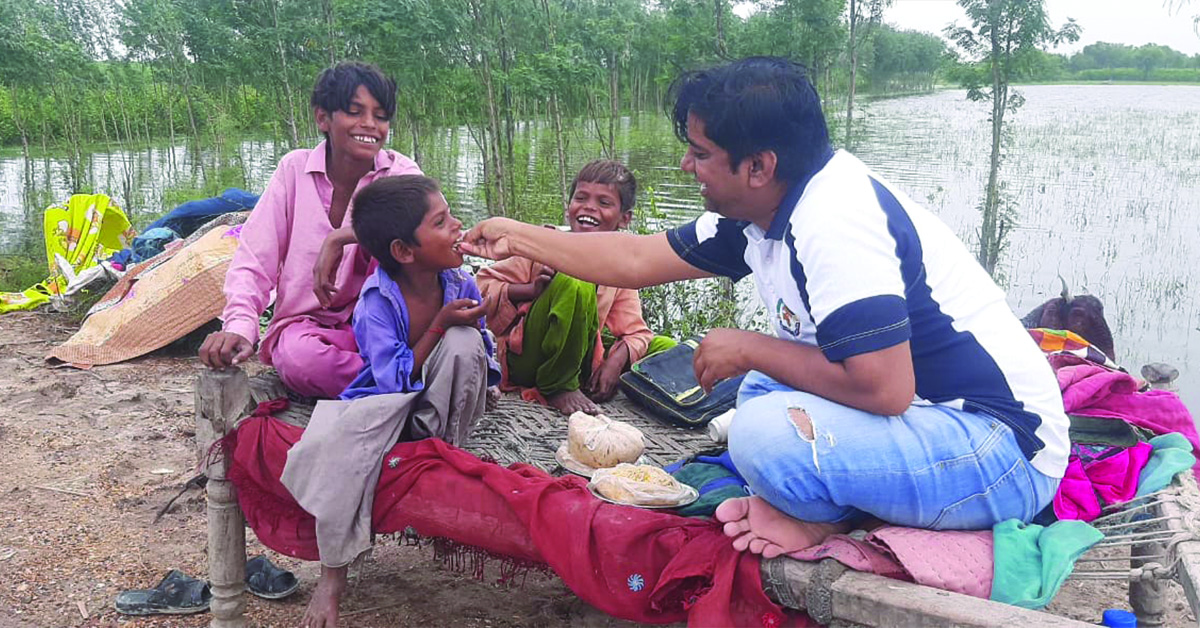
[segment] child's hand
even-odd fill
[[[327,308],[331,306],[337,290],[335,282],[338,268],[342,260],[344,247],[348,244],[358,241],[352,229],[347,225],[330,233],[322,243],[318,256],[313,269],[313,290],[322,308]]]
[[[549,267],[543,267],[533,281],[533,299],[538,298],[546,289],[556,275],[556,271]]]
[[[486,307],[485,303],[471,299],[455,299],[444,306],[435,317],[430,327],[439,327],[444,330],[454,326],[478,326],[479,319],[485,313]]]
[[[586,388],[590,399],[597,403],[602,403],[610,400],[615,396],[623,365],[619,360],[608,359],[603,362],[601,366],[592,373]]]
[[[230,366],[235,366],[250,358],[253,354],[253,344],[247,339],[237,333],[220,331],[209,334],[199,349],[199,356],[202,362],[211,369],[222,370]]]

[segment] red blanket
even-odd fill
[[[786,613],[763,594],[758,556],[735,551],[716,523],[602,502],[590,494],[582,477],[556,478],[524,463],[505,468],[435,439],[397,444],[385,457],[374,505],[373,525],[377,534],[400,532],[411,526],[423,537],[439,537],[513,559],[548,564],[580,598],[608,614],[634,622],[665,623],[687,620],[690,626],[758,626],[807,625],[804,615]],[[289,447],[299,440],[302,430],[265,415],[279,407],[265,404],[224,443],[233,460],[229,476],[239,490],[239,505],[262,543],[280,553],[308,560],[318,560],[313,518],[300,508],[279,481]]]

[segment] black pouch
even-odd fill
[[[734,407],[738,391],[744,375],[718,382],[710,393],[705,393],[695,377],[693,358],[700,339],[693,337],[668,350],[642,359],[632,365],[631,369],[620,376],[620,386],[626,396],[649,411],[653,416],[683,427],[702,427],[714,418]]]

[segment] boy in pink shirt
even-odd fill
[[[380,177],[422,173],[414,161],[395,151],[382,149],[395,111],[396,84],[375,66],[345,61],[320,73],[310,99],[317,125],[327,139],[311,150],[294,150],[283,158],[255,209],[241,231],[241,241],[226,277],[223,329],[210,335],[200,348],[200,358],[208,367],[220,369],[248,360],[259,340],[259,318],[275,292],[274,315],[259,347],[259,359],[275,368],[286,387],[301,395],[326,398],[336,397],[356,376],[363,364],[349,323],[360,289],[375,265],[367,252],[351,244],[336,267],[337,291],[324,308],[314,293],[314,270],[323,240],[351,218],[350,200],[356,191]]]

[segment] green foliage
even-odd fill
[[[0,256],[0,292],[17,292],[22,291],[46,279],[48,274],[44,252],[40,258],[24,255]]]
[[[1086,81],[1145,81],[1168,82],[1197,82],[1200,78],[1200,55],[1190,57],[1166,46],[1147,44],[1139,47],[1099,42],[1087,46],[1069,57],[1040,50],[1031,50],[1016,69],[1016,80],[1031,82]],[[962,73],[974,73],[982,77],[976,80],[987,81],[986,73],[990,71],[984,62],[953,64],[947,75],[954,83],[965,84]]]
[[[932,89],[936,74],[941,67],[946,53],[946,42],[935,35],[909,30],[897,30],[885,24],[874,36],[872,54],[872,64],[869,72],[872,89],[877,92],[908,91],[919,89]]]

